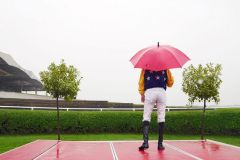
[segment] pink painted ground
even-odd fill
[[[158,159],[165,160],[240,160],[240,147],[236,147],[208,140],[209,141],[163,141],[166,149],[163,151],[157,151],[157,141],[150,141],[150,148],[144,151],[138,151],[138,147],[141,145],[142,141],[120,141],[106,142],[94,141],[96,142],[88,141],[65,141],[43,140],[38,140],[31,143],[22,146],[15,149],[2,154],[0,154],[0,160],[160,160]]]

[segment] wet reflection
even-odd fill
[[[59,159],[60,157],[60,144],[57,144],[56,151],[56,158]]]
[[[220,145],[212,143],[210,144],[205,141],[203,141],[202,140],[201,145],[203,149],[210,149],[212,151],[216,151],[220,149]],[[206,147],[207,147],[208,148],[206,148]]]
[[[220,148],[221,147],[217,144],[210,144],[211,151],[218,151]]]
[[[163,155],[165,155],[164,152],[166,150],[158,150],[158,155],[159,159],[164,159],[165,156]]]
[[[144,151],[139,151],[140,155],[141,153],[142,159],[143,160],[149,160],[149,153]]]
[[[206,147],[206,141],[201,141],[201,145],[204,150]]]

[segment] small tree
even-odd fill
[[[76,98],[77,93],[79,90],[80,79],[79,78],[79,73],[77,69],[72,66],[73,65],[67,66],[64,61],[65,60],[61,60],[61,64],[57,65],[55,63],[51,63],[49,66],[47,71],[44,71],[40,72],[40,76],[42,83],[43,81],[43,86],[47,93],[51,94],[55,99],[56,97],[57,107],[57,128],[58,140],[60,140],[60,132],[59,113],[59,98],[63,98],[66,100],[71,101],[71,100]]]
[[[204,138],[205,120],[205,116],[206,102],[215,101],[213,102],[218,103],[220,100],[219,93],[220,83],[221,85],[222,81],[220,78],[222,68],[220,64],[215,65],[215,67],[212,63],[208,63],[205,67],[200,64],[196,68],[192,65],[191,65],[187,68],[184,69],[183,74],[183,82],[182,86],[183,92],[185,92],[189,97],[189,102],[192,103],[196,101],[202,102],[203,100],[204,105],[201,126],[201,137],[202,141]]]

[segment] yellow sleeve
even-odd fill
[[[174,79],[170,70],[167,70],[167,85],[168,87],[172,87],[174,82]]]
[[[144,72],[146,71],[142,70],[140,76],[139,81],[138,85],[139,84],[138,90],[141,95],[145,94],[144,93]]]

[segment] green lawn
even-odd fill
[[[58,137],[55,135],[48,134],[50,135],[0,135],[0,153],[7,151],[14,148],[30,142],[39,139],[45,139],[54,140]],[[115,140],[139,140],[143,139],[141,134],[81,134],[77,135],[69,134],[60,135],[62,140],[89,141],[95,141],[102,140],[106,141]],[[234,145],[239,146],[240,146],[240,136],[206,136],[205,138],[214,140]],[[180,139],[189,140],[196,140],[200,139],[200,136],[192,135],[165,135],[165,139],[172,140],[182,140]],[[156,140],[157,138],[157,134],[150,134],[150,140]]]

